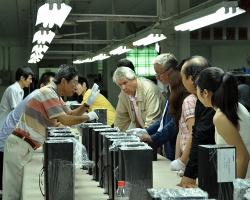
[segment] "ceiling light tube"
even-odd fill
[[[52,28],[54,25],[55,24],[60,27],[61,27],[63,23],[67,17],[70,12],[72,8],[64,3],[54,3],[52,4],[46,3],[38,9],[36,24],[37,25],[41,23],[43,24],[43,27],[47,27]]]
[[[34,54],[31,54],[30,58],[33,59],[31,58],[36,59],[42,59],[44,55],[40,53],[33,53]]]
[[[94,61],[99,60],[103,60],[109,58],[110,56],[104,53],[101,53],[96,56],[94,57],[93,58]]]
[[[175,30],[178,31],[191,31],[219,22],[232,17],[236,16],[245,12],[247,12],[246,11],[238,7],[238,2],[236,1],[230,1],[228,2],[222,2],[213,6],[204,9],[175,21]]]
[[[133,49],[129,48],[125,47],[127,46],[120,46],[114,49],[109,52],[110,55],[119,55],[127,52]]]
[[[44,54],[48,49],[49,47],[45,45],[38,44],[33,47],[31,52],[39,53],[43,52]]]
[[[27,62],[30,63],[36,63],[40,61],[40,59],[36,59],[32,58]]]
[[[83,63],[83,60],[79,59],[75,60],[74,59],[73,64],[79,64]]]
[[[78,59],[72,62],[75,64],[79,64],[91,62],[92,62],[96,61],[91,58],[87,58],[85,59]]]
[[[150,44],[158,42],[167,38],[165,35],[161,34],[154,34],[152,33],[150,34],[146,37],[138,40],[134,42],[133,43],[134,46],[142,46],[140,45],[146,46]]]
[[[38,44],[45,44],[46,42],[51,43],[51,42],[53,39],[55,35],[55,33],[49,30],[50,31],[44,30],[40,30],[38,31],[34,34],[33,41],[32,40],[33,44],[36,40]]]

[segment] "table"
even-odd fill
[[[36,200],[44,200],[44,198],[40,191],[39,186],[39,174],[43,165],[43,154],[41,148],[35,151],[34,155],[31,161],[25,165],[24,169],[23,186],[23,199]],[[104,192],[103,188],[98,187],[98,182],[91,180],[92,176],[88,175],[86,170],[76,169],[75,188],[75,200],[82,199],[82,198],[90,200],[108,200],[108,195],[102,193]],[[153,161],[153,187],[158,189],[163,188],[177,188],[176,184],[180,182],[181,178],[177,176],[177,172],[170,171],[170,161],[164,157],[158,154],[157,157],[158,161]],[[44,186],[42,186],[42,191],[44,191]]]

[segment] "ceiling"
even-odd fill
[[[113,23],[126,23],[127,30],[125,34],[130,35],[132,31],[139,27],[146,27],[152,24],[152,22],[140,22],[133,19],[128,23],[124,22],[122,16],[127,15],[145,15],[156,16],[156,1],[150,0],[73,0],[67,3],[72,7],[70,14],[62,27],[56,30],[58,40],[54,38],[45,57],[50,58],[59,58],[60,56],[65,57],[74,55],[75,56],[89,52],[89,47],[85,47],[90,44],[92,49],[99,49],[109,44],[112,39],[121,39],[116,36],[115,30],[113,30],[112,38],[107,41],[106,30],[107,25],[106,21],[115,20],[119,21]],[[44,1],[38,0],[2,0],[0,3],[0,47],[27,47],[31,50],[33,46],[32,41],[34,33],[39,28],[35,27],[37,9],[44,4]],[[101,14],[105,16],[95,16],[95,18],[90,15],[88,19],[95,20],[91,23],[87,22],[76,22],[75,19],[79,19],[79,16],[72,16],[75,14]],[[112,14],[121,15],[120,18],[116,17],[106,16]],[[78,33],[82,33],[84,34],[69,36],[69,35]]]
[[[58,36],[56,40],[55,37],[49,46],[49,50],[45,55],[44,59],[74,58],[81,55],[98,50],[117,40],[119,40],[132,34],[146,27],[148,27],[154,24],[159,20],[157,16],[157,2],[166,2],[169,0],[72,0],[67,3],[72,9],[68,17],[62,27],[55,30]],[[38,0],[2,0],[0,3],[0,47],[28,47],[30,53],[33,46],[32,41],[34,33],[39,29],[35,26],[37,10],[46,1]],[[203,2],[207,2],[204,0],[190,0],[191,7]],[[107,36],[108,27],[106,22],[113,21],[113,28],[111,28],[109,36]],[[93,22],[76,22],[77,19],[91,20]],[[145,19],[137,18],[135,15],[143,15],[149,16]],[[77,33],[83,33],[85,34],[69,36],[71,34],[75,34]],[[84,18],[78,14],[85,14]],[[26,55],[28,60],[30,55]],[[112,15],[117,15],[114,17],[110,16]]]

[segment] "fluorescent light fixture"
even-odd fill
[[[93,57],[94,62],[95,61],[98,60],[102,60],[106,59],[110,57],[111,56],[104,53],[101,53],[99,54],[98,55]]]
[[[125,47],[127,46],[120,46],[114,49],[109,52],[110,55],[119,55],[127,52],[133,49],[129,48]]]
[[[92,62],[96,61],[91,58],[87,58],[85,59],[78,59],[72,62],[75,64],[79,64],[91,62]]]
[[[50,31],[44,30],[41,30],[37,31],[34,35],[32,43],[33,42],[37,41],[38,44],[45,44],[46,42],[51,43],[51,42],[53,39],[55,35],[55,33],[49,30]]]
[[[151,29],[153,30],[149,30],[151,31],[145,34],[147,35],[143,34],[144,35],[139,35],[134,39],[137,41],[133,42],[134,47],[135,46],[142,46],[140,45],[146,46],[150,44],[152,44],[158,42],[167,38],[166,36],[162,34],[162,30],[160,29]],[[139,37],[141,38],[138,38]]]
[[[33,59],[31,58],[36,59],[42,59],[44,55],[40,53],[33,53],[33,55],[32,53],[30,58]]]
[[[83,63],[83,60],[79,59],[75,60],[74,59],[73,64],[79,64]]]
[[[175,21],[175,30],[178,31],[190,31],[198,29],[224,20],[238,15],[243,13],[246,12],[246,11],[238,7],[238,2],[236,1],[230,1],[226,2],[222,2],[218,4],[212,6],[199,11]]]
[[[96,61],[91,58],[87,58],[83,60],[83,63],[93,62]]]
[[[36,63],[40,61],[40,59],[36,59],[32,58],[27,62],[30,63]]]
[[[38,9],[36,24],[37,25],[41,23],[43,24],[43,27],[47,27],[52,28],[54,25],[55,24],[60,27],[61,27],[63,23],[67,17],[71,10],[71,7],[67,5],[64,3],[56,3],[48,4],[50,3],[46,3]]]
[[[45,53],[48,49],[49,47],[45,45],[38,44],[36,45],[32,48],[32,52],[39,53],[43,53],[41,52]]]
[[[160,47],[158,43],[155,43],[155,49],[159,54],[160,52]]]

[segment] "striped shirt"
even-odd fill
[[[24,112],[21,116],[19,122],[14,130],[16,132],[17,132],[33,141],[33,142],[38,148],[45,141],[46,127],[52,127],[56,124],[58,116],[65,115],[69,109],[64,102],[58,95],[57,92],[56,86],[54,83],[51,85],[43,87],[38,91],[34,97],[29,100],[27,104]]]

